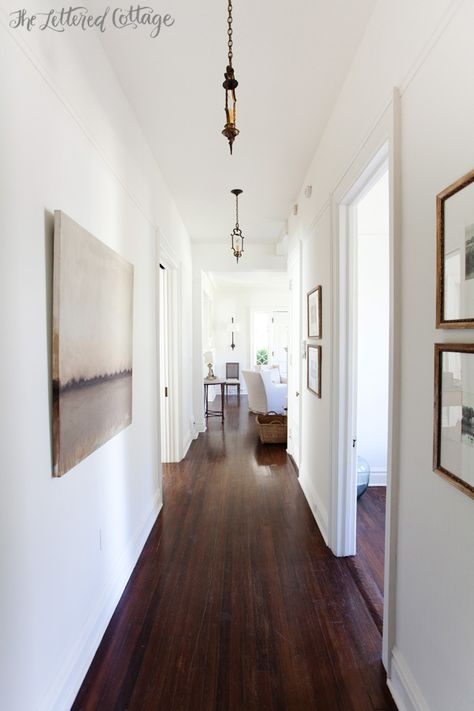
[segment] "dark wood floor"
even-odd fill
[[[165,504],[72,709],[112,711],[365,711],[394,709],[380,661],[381,636],[345,560],[334,558],[324,544],[282,445],[259,445],[253,417],[248,414],[244,397],[238,409],[236,397],[228,398],[225,425],[213,418],[206,434],[199,437],[182,463],[165,467]]]
[[[370,487],[358,501],[357,512],[357,553],[355,557],[346,559],[348,567],[355,579],[378,628],[382,632],[383,625],[384,565],[385,529],[386,487]]]

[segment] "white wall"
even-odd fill
[[[321,532],[326,541],[328,537],[328,520],[330,489],[330,471],[331,455],[330,444],[331,402],[330,398],[331,380],[330,364],[332,357],[332,327],[331,312],[332,304],[330,275],[331,269],[330,231],[331,223],[331,215],[328,205],[321,213],[316,223],[307,230],[301,244],[301,283],[302,331],[303,345],[307,344],[307,294],[318,285],[322,285],[322,339],[316,343],[322,346],[321,385],[321,399],[307,388],[307,368],[306,351],[302,360],[301,371],[300,399],[295,398],[295,391],[289,388],[289,407],[294,408],[301,406],[300,432],[301,440],[300,460],[299,467],[300,481],[318,522]]]
[[[474,342],[474,332],[435,331],[435,194],[473,168],[474,142],[474,98],[469,71],[472,49],[473,3],[447,0],[401,0],[396,3],[380,0],[302,187],[298,217],[290,217],[290,256],[296,240],[304,239],[302,309],[308,287],[322,282],[325,304],[332,289],[332,270],[328,253],[331,249],[330,197],[389,102],[393,86],[399,86],[401,95],[401,337],[401,386],[399,491],[395,613],[395,640],[390,671],[392,688],[401,709],[470,711],[474,706],[474,617],[472,607],[474,584],[474,502],[432,472],[433,410],[433,345],[436,340]],[[302,405],[302,426],[309,425],[302,455],[306,480],[324,508],[330,509],[330,492],[325,467],[327,448],[319,449],[308,435],[319,431],[331,410],[330,380],[330,313],[325,312],[323,327],[323,400],[310,400],[306,393]],[[306,184],[313,184],[313,197],[308,201],[302,195]]]
[[[389,197],[388,174],[384,175],[362,199],[357,206],[357,308],[358,312],[356,333],[357,343],[357,453],[369,463],[371,470],[370,485],[382,485],[386,484],[388,445],[389,380]]]
[[[1,407],[0,564],[2,575],[0,590],[0,707],[5,711],[53,710],[69,708],[161,505],[161,471],[159,461],[157,398],[156,292],[157,262],[156,225],[161,227],[180,253],[184,271],[183,296],[189,314],[191,273],[187,235],[130,110],[92,32],[64,37],[35,32],[27,37],[6,31],[2,17],[0,29],[0,84],[3,100],[0,115],[0,264],[2,363],[0,374]],[[51,382],[52,210],[61,209],[135,265],[133,424],[100,448],[61,479],[51,478]],[[189,375],[183,379],[190,423],[192,415]],[[191,346],[184,340],[185,363],[190,374]]]

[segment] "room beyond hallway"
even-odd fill
[[[282,445],[260,445],[253,415],[248,414],[246,397],[230,396],[226,402],[226,420],[210,419],[207,431],[195,441],[183,463],[165,466],[165,505],[111,622],[73,707],[74,711],[126,711],[254,711],[271,710],[290,711],[364,711],[394,709],[380,660],[381,636],[343,559],[334,558],[325,545]]]

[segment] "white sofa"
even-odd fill
[[[272,381],[272,374],[270,370],[266,370],[259,372],[244,370],[242,374],[247,385],[249,410],[258,414],[270,412],[275,412],[280,414],[284,414],[287,403],[287,383],[276,383]]]

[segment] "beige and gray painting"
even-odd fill
[[[54,230],[53,324],[53,476],[61,476],[132,422],[132,376],[133,266],[89,233],[61,211],[56,211]]]

